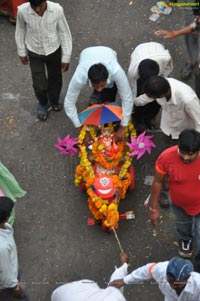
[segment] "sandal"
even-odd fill
[[[62,110],[63,106],[62,104],[58,104],[54,105],[52,103],[51,107],[52,106],[53,111],[57,112]]]
[[[47,109],[41,105],[39,103],[37,110],[37,118],[41,121],[46,121],[48,117]]]

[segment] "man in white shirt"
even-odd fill
[[[199,2],[195,3],[199,5],[197,7],[193,7],[193,9],[194,21],[189,25],[181,29],[177,30],[165,31],[167,30],[156,30],[155,35],[159,36],[163,35],[165,39],[172,39],[182,35],[187,35],[195,33],[199,36],[200,28],[200,11]],[[197,39],[198,43],[198,44],[194,50],[195,53],[198,52],[196,56],[196,53],[193,58],[194,60],[192,64],[192,69],[194,69],[195,81],[195,89],[196,93],[200,99],[200,38]]]
[[[171,139],[178,139],[179,135],[181,131],[187,128],[193,128],[200,132],[200,107],[199,100],[196,94],[191,87],[182,82],[172,78],[168,78],[166,79],[160,76],[153,76],[145,82],[144,89],[144,95],[140,96],[135,99],[135,105],[142,106],[156,99],[162,108],[161,121],[160,127],[164,134],[173,138]]]
[[[140,43],[133,51],[131,55],[130,63],[128,71],[128,77],[132,91],[134,99],[139,96],[143,94],[143,86],[145,81],[151,76],[156,75],[160,75],[166,77],[172,72],[173,68],[173,64],[171,56],[168,50],[164,48],[162,44],[155,42]],[[142,131],[148,128],[153,129],[154,125],[152,121],[158,113],[160,109],[160,105],[155,101],[141,107],[135,105],[134,110],[133,118],[135,127],[138,131]]]
[[[192,263],[188,260],[179,257],[175,257],[168,261],[156,263],[149,263],[135,270],[123,278],[121,279],[115,280],[109,285],[119,288],[127,284],[138,283],[138,282],[153,279],[158,283],[160,291],[161,291],[165,298],[163,299],[166,301],[200,301],[200,274],[193,271],[193,267]]]
[[[62,85],[62,71],[64,72],[68,70],[72,49],[72,40],[69,27],[64,15],[63,9],[59,4],[44,0],[29,0],[29,3],[25,3],[19,6],[18,9],[16,31],[15,37],[17,46],[18,54],[22,63],[26,65],[29,61],[32,74],[34,92],[39,103],[37,110],[37,116],[39,120],[43,121],[47,120],[49,107],[47,102],[50,102],[52,109],[57,112],[61,110],[62,106],[59,102],[59,98]]]
[[[69,84],[67,93],[65,98],[64,107],[66,113],[73,123],[75,127],[81,129],[82,125],[78,117],[76,105],[81,89],[88,84],[95,89],[90,99],[89,104],[109,102],[114,102],[118,91],[122,101],[122,111],[123,117],[121,121],[121,125],[116,135],[120,139],[124,136],[126,127],[127,126],[132,112],[133,104],[133,98],[127,77],[124,71],[119,64],[117,60],[117,55],[115,51],[110,48],[102,46],[98,46],[94,47],[90,47],[83,50],[80,55],[79,63],[73,76]]]
[[[53,292],[51,297],[51,301],[108,301],[126,301],[123,295],[123,287],[119,290],[115,288],[110,286],[104,289],[101,289],[96,282],[89,280],[85,279],[85,280],[76,281],[63,285],[59,287]],[[115,269],[113,273],[110,278],[110,282],[125,276],[127,273],[128,264],[127,266],[128,259],[128,255],[125,253],[121,253],[121,267]]]
[[[6,300],[3,299],[5,294],[8,289],[12,292],[13,300],[15,299],[24,301],[28,300],[24,292],[19,284],[18,277],[18,261],[17,250],[13,234],[13,230],[12,226],[7,223],[8,220],[14,205],[13,201],[7,197],[0,197],[0,300]]]

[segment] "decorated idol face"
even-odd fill
[[[115,193],[116,190],[115,189],[112,180],[112,178],[108,176],[102,176],[97,178],[96,178],[94,182],[94,187],[96,191],[97,195],[105,199],[108,198],[112,197]]]
[[[110,128],[108,127],[106,127],[102,129],[102,133],[103,137],[107,138],[111,137],[112,132]]]

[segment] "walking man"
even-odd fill
[[[175,257],[168,261],[161,262],[155,263],[149,263],[135,270],[131,273],[121,279],[114,280],[110,285],[119,288],[125,285],[141,282],[147,280],[154,279],[159,286],[160,291],[161,291],[165,298],[163,299],[166,301],[200,301],[200,274],[193,271],[193,267],[192,263],[188,260],[179,257]]]
[[[69,27],[64,15],[62,7],[58,4],[50,1],[42,0],[29,0],[29,2],[21,5],[18,8],[16,31],[15,37],[19,56],[22,64],[27,65],[29,62],[31,70],[35,95],[38,101],[37,116],[39,120],[46,121],[48,116],[48,111],[50,107],[57,112],[61,110],[62,106],[59,102],[59,98],[62,86],[62,71],[64,72],[68,70],[72,49],[72,40]],[[49,107],[48,101],[51,106]]]
[[[133,98],[127,77],[124,71],[119,64],[117,60],[117,55],[115,51],[110,48],[102,46],[97,46],[95,47],[90,47],[83,50],[80,55],[79,63],[73,76],[69,84],[67,93],[65,98],[64,107],[66,113],[73,123],[75,127],[81,129],[82,125],[78,117],[76,106],[76,103],[81,90],[87,84],[94,89],[93,93],[89,100],[89,105],[111,102],[115,102],[117,91],[122,99],[122,111],[123,117],[121,121],[121,125],[116,134],[117,138],[121,139],[123,138],[132,112],[133,104]]]
[[[200,133],[192,129],[185,129],[180,133],[178,145],[168,148],[160,154],[155,164],[155,175],[151,190],[150,207],[150,218],[153,225],[155,226],[160,219],[160,215],[158,207],[159,199],[165,176],[168,176],[169,194],[171,201],[171,207],[175,216],[177,233],[179,241],[178,254],[185,258],[191,258],[193,251],[193,243],[195,246],[194,262],[196,271],[200,272],[200,190]]]

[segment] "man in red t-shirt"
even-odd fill
[[[160,219],[160,214],[158,208],[159,198],[162,188],[164,179],[166,175],[168,176],[169,194],[171,201],[171,206],[176,218],[176,227],[180,243],[178,250],[179,255],[185,258],[190,258],[192,255],[192,240],[195,239],[196,250],[194,259],[196,268],[200,273],[200,133],[192,129],[187,129],[182,131],[179,137],[178,145],[169,148],[162,152],[158,158],[155,165],[155,175],[151,190],[150,209],[150,218],[153,225],[155,226]]]

